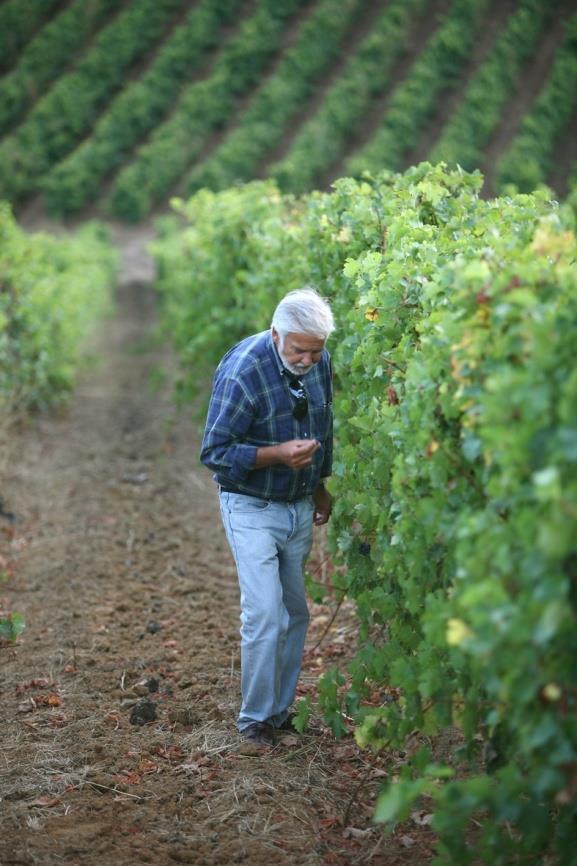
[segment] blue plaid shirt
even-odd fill
[[[298,420],[293,417],[295,401],[289,390],[289,380],[296,378],[283,366],[269,330],[244,339],[224,356],[216,370],[201,451],[201,462],[214,471],[214,480],[227,489],[266,499],[292,501],[311,495],[321,479],[331,474],[332,456],[332,373],[329,353],[324,349],[320,360],[308,373],[300,377],[307,395],[308,411],[304,419]],[[289,440],[315,438],[322,446],[314,453],[312,465],[297,471],[281,464],[254,470],[257,448],[280,444]]]

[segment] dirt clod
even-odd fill
[[[156,706],[152,701],[144,700],[136,704],[132,709],[129,720],[131,724],[141,726],[157,719],[157,713]]]
[[[146,627],[146,631],[150,634],[155,634],[162,629],[162,625],[155,621],[150,621]]]

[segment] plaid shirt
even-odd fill
[[[288,383],[295,376],[284,368],[269,330],[242,340],[224,356],[216,370],[201,451],[201,462],[214,471],[214,480],[227,489],[266,499],[293,501],[312,495],[321,479],[330,475],[332,460],[332,374],[330,356],[325,349],[320,360],[301,379],[308,398],[308,412],[303,420],[293,418],[295,399],[290,393]],[[297,471],[281,464],[254,470],[258,448],[306,438],[316,439],[322,446],[314,453],[312,465]]]

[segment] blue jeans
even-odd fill
[[[245,495],[220,491],[220,505],[224,527],[236,563],[241,593],[241,683],[242,702],[237,724],[240,731],[255,721],[278,727],[285,721],[296,691],[309,617],[304,587],[304,566],[312,544],[313,506],[311,497],[292,503],[268,501]]]

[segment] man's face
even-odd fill
[[[289,332],[283,339],[273,327],[272,336],[284,366],[292,373],[297,376],[301,376],[307,373],[314,365],[320,361],[325,344],[324,340],[313,336]]]

